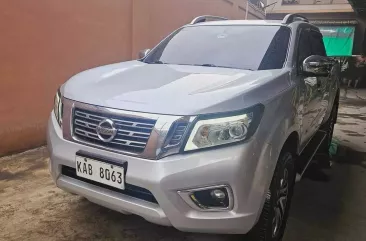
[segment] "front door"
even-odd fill
[[[300,115],[301,136],[300,145],[301,149],[306,146],[311,137],[316,133],[317,129],[316,121],[317,122],[320,109],[320,105],[322,97],[321,92],[319,88],[319,83],[317,77],[306,77],[301,74],[302,64],[304,60],[308,57],[312,55],[312,49],[310,39],[310,30],[304,28],[300,34],[298,49],[297,62],[300,91],[302,98],[303,106]]]
[[[324,118],[326,114],[329,105],[330,95],[329,91],[330,89],[331,79],[330,81],[331,75],[324,77],[317,77],[317,86],[320,100],[319,101],[319,111],[318,115],[314,121],[314,128],[319,129],[321,124],[324,122]],[[320,32],[312,31],[310,31],[310,39],[312,50],[312,55],[318,55],[320,56],[327,57],[325,47],[323,42],[323,38]],[[330,69],[333,66],[329,66]]]

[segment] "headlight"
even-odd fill
[[[199,119],[192,130],[184,149],[184,151],[189,151],[204,148],[212,147],[227,144],[238,142],[249,138],[255,131],[259,124],[263,110],[263,105],[259,105],[241,114],[233,115],[227,117],[215,118],[210,118],[204,117]]]
[[[62,102],[62,98],[60,90],[58,90],[55,96],[54,101],[54,112],[56,119],[60,126],[61,126],[62,122],[63,106]]]

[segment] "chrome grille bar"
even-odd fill
[[[125,134],[117,133],[117,136],[128,137],[137,137],[133,134],[136,134],[133,132],[128,133],[127,135]],[[147,136],[136,136],[139,138],[148,139],[149,137],[149,135],[145,135]]]
[[[117,124],[123,126],[137,127],[149,129],[151,129],[155,126],[152,124],[144,124],[133,122],[122,120],[123,121],[116,119],[112,118],[113,121]]]
[[[80,111],[75,111],[75,115],[78,116],[93,120],[100,121],[104,118],[95,115],[84,113]]]
[[[90,128],[94,129],[98,126],[96,124],[90,123],[77,119],[76,118],[74,124],[77,125]]]
[[[115,140],[110,142],[110,143],[118,145],[127,146],[141,147],[145,147],[145,144],[143,143],[133,142],[129,141],[125,141],[121,139],[113,139]],[[100,141],[100,140],[97,135],[91,132],[86,131],[76,128],[75,131],[78,135],[80,135],[96,140]],[[122,141],[124,143],[122,143],[118,141]]]

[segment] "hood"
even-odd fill
[[[177,115],[191,115],[224,112],[238,110],[257,104],[288,87],[288,75],[285,70],[272,70],[256,71],[222,68],[180,65],[148,64],[138,61],[130,61],[100,67],[85,71],[74,76],[62,86],[62,92],[65,98],[89,104],[125,110],[151,113]],[[263,89],[265,93],[260,90]]]

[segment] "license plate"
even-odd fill
[[[76,156],[76,172],[77,176],[85,178],[100,183],[124,190],[125,186],[124,177],[125,173],[124,167],[119,166],[111,164],[97,160],[87,157],[80,156]]]

